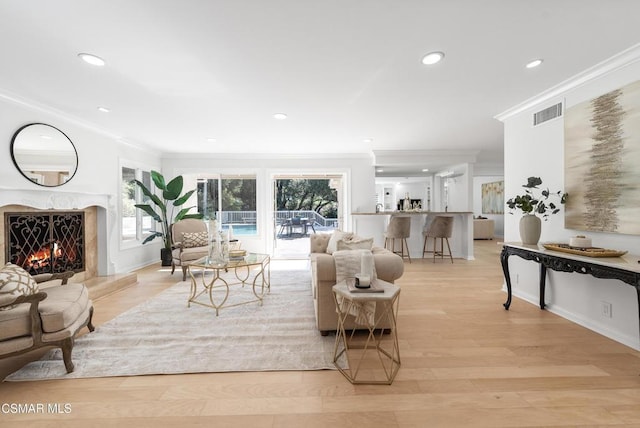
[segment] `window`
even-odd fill
[[[121,240],[127,242],[141,241],[151,232],[155,230],[155,222],[152,217],[135,207],[135,204],[142,203],[149,203],[151,199],[144,195],[135,182],[136,178],[147,186],[146,187],[152,191],[154,190],[150,172],[142,169],[122,166],[121,171]]]
[[[206,219],[217,219],[221,228],[226,229],[232,226],[234,235],[257,235],[256,188],[256,176],[233,175],[222,175],[215,178],[203,178],[198,180],[198,212],[203,214]]]
[[[154,219],[148,214],[141,210],[137,209],[137,213],[141,218],[139,222],[141,225],[141,234],[140,239],[145,238],[152,232],[155,231],[156,224]],[[140,171],[141,177],[141,181],[149,190],[154,191],[154,186],[152,182],[151,175],[150,171]],[[140,198],[142,203],[147,204],[153,204],[149,196],[144,195],[138,188]]]
[[[198,179],[197,188],[197,211],[203,215],[205,219],[215,219],[218,217],[219,197],[219,179]]]
[[[122,199],[121,222],[122,241],[136,240],[136,211],[139,211],[135,208],[136,200],[135,169],[123,167],[122,170]]]

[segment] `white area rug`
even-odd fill
[[[40,360],[30,363],[5,379],[11,381],[144,375],[212,372],[334,369],[332,358],[335,336],[322,337],[316,329],[309,270],[271,271],[271,292],[264,297],[263,306],[255,303],[221,309],[217,318],[214,309],[193,304],[188,309],[187,304],[191,282],[180,282],[155,297],[100,326],[92,333],[77,338],[72,356],[76,371],[67,375],[60,350],[52,350]],[[232,286],[230,300],[248,300],[254,297],[249,286]]]

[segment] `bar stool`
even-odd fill
[[[406,256],[411,264],[411,260],[407,240],[410,236],[411,217],[405,216],[392,216],[387,229],[384,235],[385,238],[384,247],[388,249],[387,246],[388,241],[391,240],[391,251],[397,254],[400,254],[403,259],[405,256],[405,248],[406,250]],[[395,251],[395,243],[396,239],[401,239],[401,247],[400,252]]]
[[[453,223],[454,218],[449,216],[436,216],[428,227],[423,230],[424,241],[423,248],[423,259],[425,253],[433,252],[433,258],[434,264],[436,256],[444,257],[445,255],[443,247],[445,241],[448,249],[448,254],[453,264],[453,260],[449,243],[449,239],[452,235]],[[428,238],[433,238],[433,251],[427,250]],[[440,250],[437,249],[437,239],[440,239]]]

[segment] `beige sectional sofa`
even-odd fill
[[[323,336],[336,331],[338,321],[332,288],[336,283],[336,265],[331,249],[327,253],[331,234],[311,234],[310,239],[310,250],[313,296],[317,327]],[[402,276],[404,269],[403,261],[400,256],[380,247],[372,247],[375,268],[378,278],[391,283]],[[360,329],[365,328],[356,324],[352,316],[344,326],[348,329]],[[381,325],[382,328],[391,328],[387,325]]]

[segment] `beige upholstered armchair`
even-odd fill
[[[209,246],[208,230],[205,221],[198,219],[183,219],[171,225],[171,233],[173,245],[172,256],[172,267],[171,274],[173,274],[177,265],[182,267],[183,275],[183,281],[186,280],[187,267],[189,263],[207,255]]]
[[[93,305],[88,293],[88,289],[81,283],[67,283],[73,272],[54,274],[44,274],[32,276],[19,266],[9,263],[0,269],[0,359],[16,356],[40,348],[57,347],[62,350],[64,364],[68,373],[75,369],[71,358],[75,337],[81,328],[87,326],[90,331],[95,331],[92,323]]]

